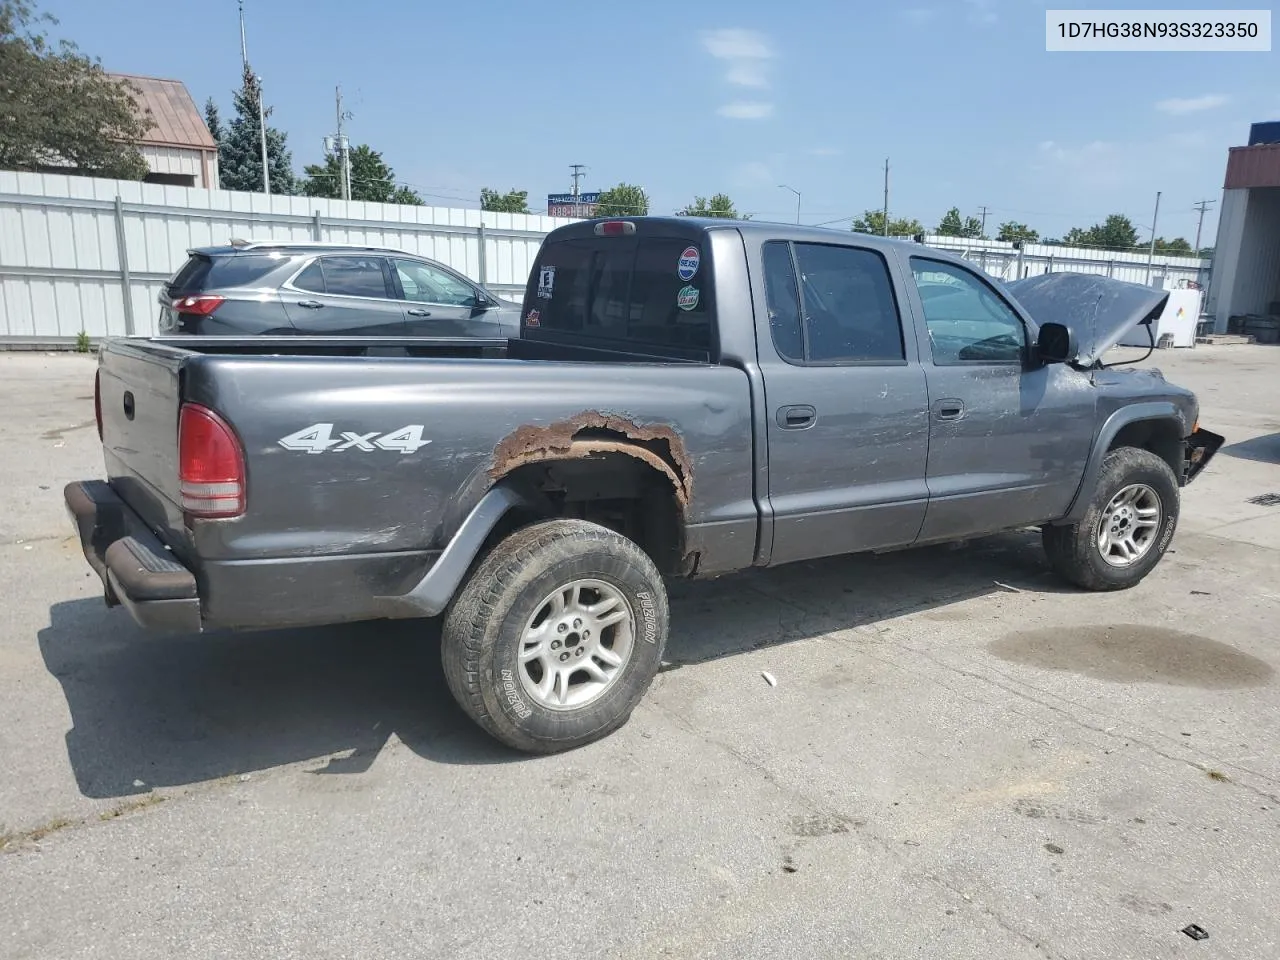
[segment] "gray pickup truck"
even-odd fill
[[[89,562],[103,580],[108,604],[122,603],[143,626],[167,629],[260,628],[444,615],[442,659],[449,686],[465,711],[493,736],[522,751],[553,752],[598,739],[625,723],[663,659],[669,616],[664,577],[711,577],[738,569],[1039,527],[1052,566],[1070,582],[1095,591],[1133,586],[1149,573],[1171,543],[1182,486],[1197,476],[1223,440],[1198,428],[1197,400],[1153,370],[1109,368],[1100,358],[1134,324],[1158,315],[1167,293],[1101,278],[1061,273],[999,285],[961,260],[917,245],[800,227],[676,218],[581,222],[553,231],[542,246],[524,297],[521,340],[111,339],[100,350],[96,396],[107,479],[71,483],[64,492]]]

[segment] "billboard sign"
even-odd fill
[[[576,205],[572,194],[552,194],[547,196],[547,215],[554,217],[574,217],[589,218],[595,215],[596,206],[600,196],[600,192],[589,192],[579,194]]]

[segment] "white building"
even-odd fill
[[[134,88],[134,97],[140,107],[150,111],[152,127],[136,145],[144,158],[149,170],[144,182],[210,189],[218,188],[217,148],[201,114],[182,81],[122,74],[110,74],[115,78],[126,82]]]

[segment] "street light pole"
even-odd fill
[[[1156,196],[1155,208],[1153,216],[1152,233],[1146,277],[1146,285],[1150,286],[1157,236],[1156,232],[1161,192],[1159,190]]]
[[[796,198],[796,222],[798,226],[800,224],[801,206],[801,192],[790,186],[785,184],[780,184],[779,188],[788,190],[795,194]]]

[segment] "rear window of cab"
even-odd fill
[[[679,238],[622,236],[566,239],[545,244],[531,276],[524,304],[522,330],[536,337],[539,332],[571,334],[576,342],[597,341],[603,346],[627,344],[708,352],[712,346],[712,319],[711,288],[702,243]]]

